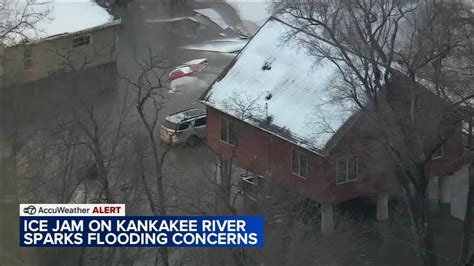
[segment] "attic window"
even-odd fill
[[[84,35],[72,38],[72,47],[74,48],[89,45],[91,42],[91,36],[89,33],[88,35]]]

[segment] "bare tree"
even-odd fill
[[[49,13],[46,3],[38,3],[33,0],[24,1],[20,3],[14,1],[2,0],[0,3],[0,44],[5,45],[15,43],[24,39],[30,38],[41,30],[37,26],[40,21],[44,20]],[[16,158],[16,153],[20,150],[23,144],[18,135],[20,128],[19,123],[15,122],[13,126],[9,123],[13,121],[6,116],[7,113],[14,116],[13,118],[23,122],[24,118],[20,114],[24,113],[24,108],[16,103],[12,103],[7,101],[9,94],[5,91],[4,84],[0,84],[0,95],[2,100],[1,104],[2,108],[1,124],[13,127],[9,130],[2,128],[2,142],[6,140],[11,143],[12,149],[12,157]]]
[[[427,107],[420,103],[419,91],[423,89],[418,82],[423,78],[423,71],[455,51],[464,41],[453,34],[458,27],[458,8],[455,4],[451,5],[429,1],[364,0],[342,1],[294,1],[288,0],[276,5],[276,8],[294,29],[287,38],[297,38],[318,63],[322,57],[337,67],[343,84],[341,95],[352,100],[354,104],[368,116],[380,136],[379,141],[397,167],[396,175],[406,197],[412,220],[415,239],[420,248],[424,265],[436,265],[436,259],[431,252],[435,247],[429,225],[427,189],[430,178],[428,169],[432,157],[451,136],[457,132],[461,120],[457,112],[457,105],[467,99],[450,104],[436,103],[442,106],[435,117],[430,117],[429,131],[426,122]],[[399,101],[408,102],[408,108],[400,106]],[[434,86],[439,90],[444,87],[438,85]],[[400,92],[395,91],[401,88],[407,88]]]
[[[3,0],[0,3],[0,42],[17,42],[23,40],[28,41],[37,37],[37,36],[42,30],[37,27],[39,22],[44,20],[49,13],[48,2],[41,2],[34,0],[28,0],[19,2],[15,1]]]
[[[148,184],[143,166],[140,175],[144,185],[150,208],[153,214],[163,216],[167,215],[163,168],[164,162],[170,146],[162,143],[157,138],[160,129],[159,122],[159,115],[163,108],[165,103],[165,93],[169,90],[164,78],[169,68],[169,61],[162,55],[155,55],[152,50],[148,47],[146,56],[143,60],[137,57],[136,50],[134,56],[136,65],[138,66],[139,72],[137,78],[124,78],[129,86],[135,94],[135,107],[146,134],[147,142],[151,150],[154,171],[153,172],[154,181],[156,186],[157,199],[154,198]],[[169,265],[169,255],[168,248],[164,247],[159,249],[162,265]],[[139,163],[143,164],[143,158],[141,158]]]
[[[0,84],[0,124],[2,127],[0,130],[0,158],[1,194],[4,196],[0,205],[3,219],[0,222],[0,234],[3,240],[0,250],[2,260],[6,263],[17,263],[22,257],[21,253],[14,245],[5,244],[15,242],[18,236],[13,228],[16,226],[12,215],[9,215],[14,205],[18,206],[17,178],[17,153],[22,147],[24,143],[18,138],[19,128],[15,126],[11,129],[5,128],[6,124],[10,126],[11,118],[7,116],[12,114],[10,107],[14,108],[19,107],[11,103],[7,94],[4,90],[3,84]],[[15,1],[3,0],[0,3],[0,40],[1,46],[7,45],[20,40],[25,36],[31,37],[31,32],[37,32],[37,25],[40,20],[44,19],[48,12],[46,9],[37,10],[32,8],[36,2],[32,1],[27,1],[23,3],[19,3]],[[24,261],[33,261],[23,256]],[[11,202],[3,200],[3,199],[11,198]]]

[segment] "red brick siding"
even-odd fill
[[[215,109],[208,107],[207,112],[207,137],[209,148],[221,156],[226,160],[230,160],[234,151],[234,165],[260,175],[266,175],[268,170],[272,177],[288,187],[297,190],[318,201],[324,201],[339,202],[363,196],[374,196],[379,190],[384,190],[393,195],[399,195],[400,191],[394,175],[395,169],[382,147],[374,142],[362,137],[367,129],[363,121],[358,121],[339,141],[328,156],[323,157],[303,149],[282,139],[248,124],[230,117]],[[436,175],[449,174],[458,169],[461,161],[463,148],[460,134],[446,142],[444,158],[433,161],[437,163],[431,166],[431,174]],[[346,158],[349,153],[358,156],[358,179],[353,181],[341,184],[336,184],[336,165],[337,159]],[[235,148],[225,143],[220,140],[220,117],[225,117],[237,122],[237,136],[238,142]],[[307,155],[308,169],[308,175],[306,179],[291,173],[291,153],[293,149],[299,150]]]
[[[226,116],[214,109],[208,108],[207,117],[207,141],[210,149],[221,156],[225,160],[229,160],[233,157],[236,165],[242,168],[250,170],[255,173],[264,174],[267,160],[266,155],[266,137],[265,132],[263,132],[240,122],[232,117]],[[236,123],[237,125],[237,139],[238,143],[234,146],[228,144],[220,140],[220,117],[224,117]]]
[[[453,135],[453,136],[448,139],[447,140],[443,147],[444,151],[442,157],[438,159],[433,159],[430,165],[430,175],[435,176],[447,175],[452,174],[461,168],[463,161],[464,153],[464,149],[462,141],[462,137],[461,128],[459,127]]]
[[[233,161],[235,165],[239,167],[260,175],[266,175],[268,170],[273,178],[291,188],[295,189],[319,201],[326,200],[337,201],[341,201],[365,195],[362,190],[356,189],[358,182],[350,182],[340,185],[335,185],[335,161],[330,158],[325,158],[311,152],[305,150],[278,137],[245,123],[241,122],[226,115],[212,108],[208,107],[207,130],[207,139],[210,149],[221,156],[226,160],[230,160],[234,151]],[[239,141],[235,148],[225,143],[220,140],[220,117],[225,117],[234,121],[237,123],[237,137]],[[291,168],[291,153],[293,149],[303,152],[307,156],[308,168],[308,175],[305,179],[292,173]]]

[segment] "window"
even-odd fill
[[[336,183],[338,184],[350,181],[357,179],[358,167],[358,162],[357,157],[348,157],[350,158],[339,159],[337,160],[336,171]]]
[[[473,121],[474,122],[472,118],[467,119],[469,120],[464,120],[462,123],[462,138],[463,144],[466,149],[472,149],[474,129]]]
[[[444,155],[444,143],[446,140],[443,133],[441,133],[431,144],[430,146],[429,146],[431,150],[429,152],[433,153],[432,154],[431,158],[432,160],[442,158]],[[434,151],[431,149],[436,149],[435,148],[437,149]]]
[[[23,51],[24,61],[23,59],[24,65],[24,69],[27,70],[31,69],[32,65],[32,50],[31,46],[25,46]]]
[[[305,154],[301,152],[294,150],[292,152],[292,173],[305,178],[307,177],[307,158]]]
[[[236,123],[227,119],[221,116],[220,121],[221,137],[221,141],[222,141],[229,144],[234,145],[236,144]]]
[[[73,38],[72,39],[72,46],[73,48],[83,46],[89,45],[91,42],[91,35],[82,35],[84,36],[80,36]]]
[[[189,127],[190,123],[191,122],[187,122],[179,124],[177,130],[180,131],[185,130]]]
[[[206,117],[197,119],[196,120],[194,124],[195,127],[198,127],[206,125]]]
[[[432,159],[435,159],[442,158],[444,154],[444,144],[440,144],[442,145],[436,150],[432,156]]]

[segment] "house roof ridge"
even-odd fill
[[[308,132],[302,135],[300,131],[295,131],[291,126],[279,121],[279,114],[275,113],[278,108],[274,99],[269,100],[270,108],[275,111],[269,116],[275,116],[277,121],[269,123],[260,119],[260,116],[247,119],[239,119],[239,116],[220,106],[215,102],[216,87],[221,87],[223,82],[225,83],[233,75],[233,71],[236,67],[241,68],[240,60],[246,60],[250,53],[254,53],[255,46],[261,46],[260,48],[265,50],[270,49],[274,49],[275,45],[270,41],[263,39],[262,34],[271,39],[278,38],[271,33],[268,33],[268,28],[273,28],[288,29],[288,23],[284,23],[279,17],[272,15],[262,26],[246,45],[211,84],[199,99],[201,103],[206,105],[261,129],[307,150],[322,156],[326,156],[328,149],[323,145],[314,145],[314,138],[309,137]],[[311,86],[311,82],[306,83],[296,82],[293,91],[296,87],[299,93],[304,93],[305,87]],[[265,74],[264,70],[257,68],[255,69],[255,65],[260,63],[251,62],[252,68],[257,71]],[[276,73],[271,78],[273,81],[284,78]],[[267,90],[275,90],[271,82],[267,84],[263,84],[263,86],[269,86]],[[281,85],[286,86],[285,84],[295,82],[294,80],[283,80]],[[312,107],[308,104],[299,106],[307,111]],[[299,69],[310,69],[305,67],[309,65],[304,62],[302,66],[295,66]],[[284,62],[274,62],[285,68],[289,68]],[[273,56],[269,54],[267,55],[271,57],[276,56],[275,61],[280,56],[276,50]],[[280,94],[280,101],[282,100],[281,96],[282,90],[275,94],[277,99]],[[256,90],[250,93],[261,91],[262,87],[257,86]],[[325,139],[334,133],[325,132]],[[294,47],[286,47],[286,43],[282,49],[294,49]],[[260,61],[263,60],[260,52],[257,52]],[[236,84],[237,88],[247,86],[240,84]],[[255,86],[255,82],[250,82],[250,87]],[[246,94],[245,90],[237,92],[237,94],[242,93]],[[253,75],[256,73],[248,73],[244,68],[244,72]],[[324,72],[325,68],[319,70]],[[262,40],[266,44],[261,44]],[[331,103],[327,99],[324,101]],[[277,31],[273,33],[282,33]],[[247,77],[243,76],[244,80]],[[231,88],[225,93],[229,92]]]
[[[69,32],[65,32],[52,35],[42,38],[34,40],[28,42],[24,42],[20,41],[20,42],[10,45],[6,45],[7,48],[19,46],[24,45],[33,45],[47,41],[55,40],[61,38],[74,35],[78,35],[83,34],[113,26],[116,26],[121,24],[121,20],[122,19],[118,18],[102,24],[77,31]]]

